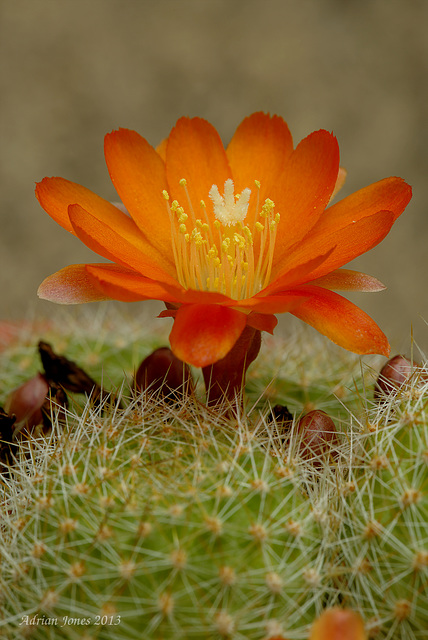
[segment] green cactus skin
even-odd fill
[[[401,638],[428,638],[428,439],[427,416],[428,387],[424,372],[415,375],[412,381],[386,401],[383,407],[371,413],[371,420],[366,423],[366,432],[361,434],[349,478],[342,488],[340,506],[342,519],[337,548],[337,558],[341,563],[346,582],[342,586],[346,603],[362,612],[369,628],[380,631],[374,637]]]
[[[318,550],[322,530],[299,486],[299,478],[277,460],[238,417],[234,424],[191,404],[173,410],[153,401],[131,404],[123,414],[102,416],[88,407],[77,421],[71,417],[67,432],[62,437],[52,433],[49,441],[29,442],[11,484],[21,489],[9,504],[5,535],[8,542],[8,558],[3,570],[10,596],[5,608],[10,623],[21,620],[23,611],[48,618],[65,616],[87,618],[115,613],[121,621],[117,628],[90,628],[96,637],[141,637],[142,628],[147,638],[215,638],[223,636],[256,637],[280,616],[290,629],[302,627],[302,617],[308,625],[321,607],[322,587],[314,575],[322,572]],[[78,637],[75,626],[55,628],[56,637]],[[35,628],[34,637],[45,637],[46,628]]]
[[[1,354],[3,396],[40,368],[33,350],[39,338],[51,340],[55,348],[80,364],[114,393],[101,407],[93,407],[90,399],[72,398],[65,425],[54,415],[52,432],[22,439],[16,464],[2,479],[0,605],[0,634],[7,638],[153,639],[264,640],[279,634],[290,640],[308,639],[311,624],[327,605],[354,607],[363,616],[369,636],[381,640],[420,640],[428,637],[428,384],[422,373],[415,374],[407,385],[375,404],[372,389],[380,359],[369,358],[370,366],[303,329],[287,339],[266,340],[260,356],[248,372],[248,401],[244,410],[228,406],[221,412],[204,408],[202,391],[175,407],[147,394],[132,398],[130,378],[143,356],[166,342],[163,335],[142,321],[141,325],[113,313],[105,318],[83,315],[67,325],[59,321],[44,335],[28,336]],[[335,462],[327,454],[318,465],[299,456],[299,437],[295,423],[288,429],[269,420],[269,404],[286,403],[296,416],[314,408],[325,410],[335,421],[341,444]]]

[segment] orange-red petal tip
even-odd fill
[[[277,318],[272,314],[264,314],[252,311],[247,317],[247,324],[253,328],[261,331],[265,331],[272,334],[278,322]]]
[[[182,305],[177,311],[170,337],[171,350],[181,360],[197,367],[204,367],[212,364],[223,358],[231,349],[239,337],[246,325],[246,315],[230,308],[218,305],[200,304]]]
[[[96,281],[87,273],[86,265],[78,264],[68,266],[46,278],[41,284],[38,289],[38,296],[43,299],[60,304],[77,304],[111,299],[98,287]]]

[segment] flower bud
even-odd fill
[[[364,628],[363,620],[359,614],[349,609],[341,609],[337,607],[332,608],[324,611],[312,626],[309,640],[367,640],[368,636]]]
[[[189,366],[177,358],[168,347],[162,347],[157,349],[144,359],[137,371],[135,377],[135,386],[138,392],[149,390],[152,393],[157,393],[169,400],[176,400],[190,393],[192,386],[192,378]]]
[[[329,454],[336,458],[339,442],[334,422],[324,411],[318,410],[314,410],[302,417],[299,421],[297,428],[297,433],[301,435],[299,450],[300,455],[305,459],[314,459],[314,466],[320,466],[322,458]]]
[[[381,370],[375,385],[374,396],[377,399],[382,396],[389,395],[395,392],[407,382],[418,367],[402,355],[396,355],[385,364]]]
[[[16,417],[14,436],[25,427],[31,429],[43,422],[42,408],[46,398],[49,393],[49,387],[48,383],[43,375],[39,373],[35,376],[12,391],[7,400],[5,405],[5,409],[8,414],[14,414]]]

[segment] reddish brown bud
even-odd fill
[[[324,411],[318,410],[314,410],[302,417],[299,422],[297,428],[297,433],[301,435],[301,439],[299,449],[301,456],[306,459],[311,459],[315,458],[314,464],[317,466],[322,463],[316,459],[324,457],[329,454],[337,458],[337,449],[339,442],[337,433],[334,422]]]
[[[376,382],[374,394],[375,400],[383,395],[389,395],[395,392],[407,382],[409,381],[412,375],[419,367],[403,356],[401,355],[396,355],[385,364],[381,370]]]
[[[48,383],[43,375],[39,373],[35,376],[11,392],[5,404],[5,409],[8,413],[16,415],[15,430],[15,435],[25,427],[30,429],[42,423],[43,419],[42,408],[44,404],[46,397],[49,393],[49,387]]]
[[[368,636],[364,628],[363,620],[359,614],[349,609],[341,609],[337,607],[332,608],[324,611],[312,626],[309,640],[367,640]]]
[[[177,358],[168,347],[162,347],[157,349],[144,359],[137,371],[135,378],[135,386],[138,392],[149,390],[153,393],[158,393],[166,399],[175,401],[184,395],[188,395],[191,391],[192,387],[192,378],[189,366]]]

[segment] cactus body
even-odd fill
[[[292,343],[268,342],[248,373],[248,407],[224,407],[224,411],[205,408],[200,394],[173,406],[148,393],[136,397],[129,387],[130,376],[147,353],[162,344],[162,337],[146,331],[143,335],[111,321],[85,330],[85,343],[77,330],[52,332],[64,353],[87,367],[92,376],[109,380],[114,392],[97,407],[88,399],[72,398],[66,420],[53,416],[52,431],[21,438],[14,464],[3,478],[1,562],[0,631],[6,637],[176,640],[186,638],[218,640],[224,638],[260,640],[271,638],[308,639],[312,623],[327,606],[347,606],[361,613],[367,633],[380,640],[420,640],[428,637],[428,450],[427,383],[421,372],[384,399],[373,402],[373,372],[355,357],[330,347],[317,337],[308,342],[307,332],[297,335]],[[302,435],[297,427],[300,414],[316,408],[328,412],[338,431],[335,456],[300,456]],[[38,369],[31,345],[14,344],[2,355],[3,367],[13,369],[9,390]],[[268,403],[286,402],[296,419],[287,426],[271,417]]]

